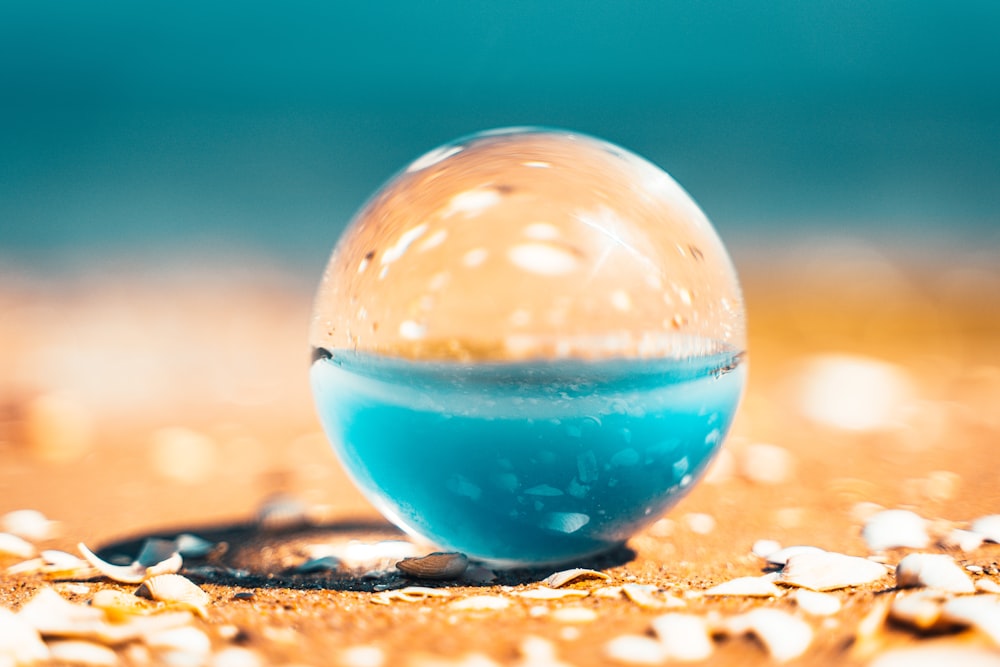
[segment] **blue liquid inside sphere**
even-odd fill
[[[394,523],[441,546],[502,567],[564,562],[612,549],[657,518],[692,488],[720,446],[730,426],[746,380],[742,353],[721,344],[704,347],[725,352],[692,358],[580,360],[576,359],[506,362],[413,361],[351,351],[317,349],[310,377],[321,421],[342,462],[365,495]]]

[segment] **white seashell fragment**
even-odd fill
[[[381,592],[372,596],[372,602],[380,604],[388,604],[394,600],[398,600],[406,602],[417,602],[432,597],[438,597],[443,598],[452,596],[448,590],[442,589],[414,586],[404,587],[404,588]]]
[[[712,532],[716,526],[716,520],[712,515],[704,513],[689,513],[684,516],[684,520],[691,532],[701,535],[706,535]]]
[[[337,664],[341,667],[382,667],[386,662],[386,654],[382,649],[376,646],[366,645],[358,645],[343,649],[339,654]]]
[[[207,656],[211,651],[211,640],[202,630],[192,626],[185,626],[148,634],[145,638],[145,644],[150,648],[184,653],[193,656]]]
[[[139,583],[149,577],[158,575],[176,573],[181,569],[183,562],[179,553],[174,552],[161,561],[155,563],[152,559],[161,555],[162,547],[158,545],[144,547],[139,559],[126,566],[112,564],[100,558],[83,543],[78,543],[78,549],[85,559],[95,569],[106,577],[120,583]],[[153,540],[146,540],[148,546]]]
[[[638,635],[622,635],[607,642],[603,647],[604,656],[613,661],[624,664],[637,665],[658,665],[666,661],[666,652],[661,643],[649,637]]]
[[[82,560],[71,554],[57,550],[43,550],[39,557],[18,563],[7,568],[7,573],[14,575],[19,574],[41,574],[52,577],[89,578],[97,573],[86,561]]]
[[[952,549],[958,549],[966,553],[974,551],[982,545],[986,538],[981,534],[970,530],[954,529],[940,538],[939,543],[942,547]]]
[[[32,542],[41,542],[56,537],[58,533],[58,522],[50,520],[42,513],[36,510],[24,509],[8,512],[0,518],[0,530],[17,536]]]
[[[961,665],[961,667],[1000,667],[1000,656],[991,651],[964,646],[952,645],[920,645],[912,648],[903,648],[891,650],[879,655],[870,663],[868,667],[939,667],[943,665]]]
[[[937,625],[941,615],[941,606],[944,598],[941,592],[930,590],[922,590],[914,592],[897,594],[892,601],[889,611],[889,615],[894,621],[912,626],[920,630],[927,630]]]
[[[501,596],[485,595],[478,595],[454,601],[448,605],[450,609],[457,611],[497,611],[505,609],[511,604],[510,600]]]
[[[104,610],[109,620],[116,621],[139,615],[148,615],[157,611],[159,607],[142,598],[113,589],[103,589],[96,592],[90,602],[90,606],[94,608]]]
[[[115,651],[101,644],[83,640],[60,640],[49,643],[48,647],[50,652],[51,660],[62,663],[92,667],[111,667],[119,664],[118,656]]]
[[[262,667],[263,661],[259,654],[249,649],[235,646],[230,646],[219,651],[213,655],[210,664],[211,667]]]
[[[10,556],[25,559],[34,557],[37,552],[35,546],[26,540],[18,536],[11,533],[0,533],[0,556]]]
[[[599,571],[581,568],[574,568],[572,569],[556,572],[542,580],[541,584],[554,588],[559,588],[575,581],[589,578],[607,580],[609,579],[609,575]]]
[[[570,534],[574,533],[582,528],[590,522],[590,516],[582,513],[568,512],[551,512],[543,515],[540,526],[553,531]]]
[[[791,597],[794,599],[798,607],[808,614],[814,616],[830,616],[835,614],[841,609],[842,605],[841,600],[834,595],[819,592],[803,588],[798,588],[793,592]]]
[[[765,559],[770,565],[777,566],[783,566],[787,563],[788,559],[796,555],[807,553],[822,553],[826,551],[814,546],[796,545],[782,548],[767,555]]]
[[[687,606],[685,601],[678,597],[671,595],[654,585],[636,584],[626,584],[621,587],[621,592],[631,601],[641,608],[651,610],[661,610],[675,608],[683,608]]]
[[[994,514],[981,517],[973,521],[970,528],[971,531],[982,535],[985,541],[996,543],[1000,543],[1000,514]]]
[[[84,634],[91,628],[95,628],[104,622],[105,616],[102,610],[72,603],[64,598],[51,588],[46,587],[39,590],[18,612],[17,616],[44,636],[82,636],[78,631]]]
[[[771,555],[778,552],[782,549],[780,543],[774,540],[766,539],[756,540],[751,549],[751,553],[760,558],[766,559]]]
[[[833,552],[820,552],[818,553],[803,553],[790,557],[778,577],[778,583],[820,591],[824,591],[868,584],[884,577],[889,572],[884,566],[866,559]]]
[[[185,558],[201,558],[211,553],[218,545],[215,543],[204,539],[196,535],[188,533],[184,533],[177,536],[173,541],[174,546],[173,551],[175,551]]]
[[[776,597],[781,595],[781,591],[769,578],[748,576],[734,579],[712,587],[703,593],[707,596],[735,596],[758,597]]]
[[[781,610],[768,608],[758,608],[744,614],[731,617],[723,621],[723,627],[728,633],[737,635],[751,633],[763,644],[772,658],[780,662],[791,660],[801,656],[810,646],[814,634],[810,625],[801,619]]]
[[[925,548],[930,544],[931,540],[927,530],[927,521],[912,511],[895,509],[878,512],[869,518],[862,531],[862,536],[871,551],[877,552],[895,548],[910,548],[921,549]]]
[[[993,580],[984,578],[976,581],[975,585],[977,592],[996,594],[1000,594],[1000,584]]]
[[[49,650],[41,638],[36,628],[19,616],[4,608],[0,608],[0,665],[24,665],[49,660]]]
[[[538,600],[553,600],[567,598],[581,598],[589,595],[589,591],[576,589],[557,589],[545,587],[540,587],[518,592],[515,594],[525,599]]]
[[[947,600],[941,608],[941,617],[944,621],[973,627],[986,636],[996,645],[1000,646],[1000,597],[993,595],[980,595],[976,596],[960,597]]]
[[[713,653],[713,646],[708,625],[703,617],[690,614],[670,613],[656,617],[652,621],[652,627],[664,651],[665,659],[684,662],[700,661],[708,658]]]
[[[588,623],[598,620],[598,613],[593,609],[587,607],[575,606],[566,606],[554,610],[551,614],[552,620],[563,623]]]
[[[207,614],[207,607],[211,600],[210,596],[198,586],[183,576],[175,574],[163,574],[151,577],[142,583],[134,593],[138,596],[165,602],[178,607],[190,610],[204,618]]]
[[[952,593],[975,593],[975,585],[963,569],[956,563],[952,557],[945,554],[912,553],[904,557],[897,566],[895,573],[897,587],[903,588],[910,587],[923,587],[932,588]]]
[[[791,453],[785,448],[770,443],[756,443],[747,446],[740,452],[739,463],[739,469],[744,478],[753,483],[765,485],[777,485],[782,484],[790,480],[794,474],[795,460]]]
[[[458,578],[463,574],[468,566],[468,558],[463,554],[455,552],[435,552],[422,557],[410,558],[405,558],[396,563],[396,568],[405,574],[418,578],[437,580],[449,580]]]

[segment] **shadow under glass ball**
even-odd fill
[[[501,566],[565,562],[615,547],[677,502],[702,474],[727,433],[745,384],[743,305],[735,272],[713,228],[688,195],[662,170],[623,149],[583,135],[553,130],[518,129],[481,133],[435,149],[395,176],[361,209],[335,248],[317,296],[310,338],[314,351],[311,381],[321,421],[334,449],[361,490],[393,523],[436,544]]]

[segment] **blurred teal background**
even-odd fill
[[[316,277],[343,225],[373,190],[406,162],[447,139],[494,126],[543,124],[585,131],[621,144],[663,166],[694,195],[730,245],[780,253],[787,239],[840,236],[870,239],[884,246],[945,243],[949,247],[1000,248],[1000,1],[936,2],[930,0],[806,2],[801,0],[665,2],[612,1],[187,3],[5,1],[0,7],[0,263],[54,267],[114,257],[262,253]]]

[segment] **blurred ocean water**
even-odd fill
[[[805,3],[782,0],[768,3],[520,2],[147,4],[6,2],[0,13],[0,261],[56,265],[122,255],[266,253],[316,272],[354,210],[392,173],[429,148],[460,135],[495,126],[538,124],[580,130],[617,142],[661,165],[693,194],[730,244],[750,247],[831,235],[870,239],[882,244],[1000,248],[1000,3],[875,2]]]

